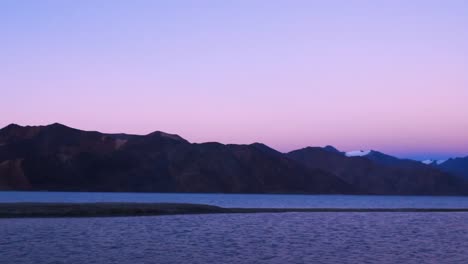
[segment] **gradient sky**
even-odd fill
[[[375,149],[398,156],[422,159],[468,155],[468,1],[444,0],[293,1],[242,0],[234,1],[142,1],[0,0],[0,127],[13,123],[24,125],[38,125],[59,122],[79,129],[144,134],[157,130],[178,134],[193,142],[217,141],[225,143],[243,143],[262,142],[283,151],[309,146],[333,145],[342,150]]]

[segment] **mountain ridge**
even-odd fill
[[[309,147],[287,153],[282,153],[262,143],[244,144],[223,144],[215,142],[191,143],[179,135],[156,131],[146,135],[108,134],[95,131],[84,131],[55,123],[47,126],[22,126],[11,124],[0,130],[0,189],[85,191],[206,192],[246,193],[262,193],[401,194],[465,195],[468,189],[460,178],[419,162],[399,159],[376,151],[371,151],[363,157],[349,157],[332,146],[320,147]]]

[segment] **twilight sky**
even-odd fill
[[[59,122],[79,129],[144,134],[157,130],[178,134],[193,142],[218,141],[224,143],[243,143],[262,142],[283,151],[309,146],[333,145],[342,150],[374,149],[398,156],[422,159],[468,155],[468,0],[387,0],[267,1],[245,0],[231,1],[179,0],[143,1],[1,0],[0,8],[0,128],[14,122],[23,125],[38,125]]]

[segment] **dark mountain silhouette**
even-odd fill
[[[334,147],[330,145],[328,145],[323,148],[323,149],[330,152],[343,154],[344,156],[344,152],[340,152],[339,150]]]
[[[225,145],[218,143],[191,144],[180,136],[157,132],[142,136],[81,131],[58,124],[48,126],[26,127],[12,125],[0,130],[0,189],[7,189],[85,191],[123,191],[146,192],[205,192],[248,193],[355,193],[354,187],[333,175],[319,169],[311,170],[263,144],[241,145]]]
[[[441,164],[433,163],[431,165],[436,167],[446,172],[452,173],[453,174],[458,175],[466,179],[468,179],[468,155],[467,157],[459,158],[455,158],[449,159]]]
[[[54,124],[47,126],[26,126],[10,125],[0,130],[0,189],[9,190],[100,191],[161,192],[212,192],[235,193],[336,193],[387,194],[430,194],[443,195],[466,194],[466,184],[456,177],[415,161],[402,160],[377,152],[371,152],[365,157],[347,157],[341,152],[330,146],[323,148],[308,148],[284,154],[260,143],[248,145],[226,145],[214,142],[193,144],[179,136],[158,131],[144,136],[121,134],[108,134],[92,131],[82,131],[59,124]]]
[[[465,182],[459,178],[415,161],[399,159],[376,151],[372,151],[364,157],[347,157],[340,153],[333,153],[323,148],[315,147],[309,147],[288,153],[287,156],[305,165],[310,168],[318,168],[329,172],[339,177],[348,183],[356,187],[361,192],[368,192],[376,194],[397,194],[406,195],[415,194],[419,195],[450,194],[455,194],[466,193],[467,187]]]
[[[407,159],[401,159],[382,153],[377,151],[371,150],[368,155],[363,156],[366,158],[373,161],[378,164],[388,166],[400,168],[405,169],[419,169],[424,171],[425,170],[429,169],[430,168],[426,165],[418,161]]]

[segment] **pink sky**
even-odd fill
[[[60,1],[28,2],[0,2],[0,34],[3,38],[0,53],[0,126],[15,123],[26,125],[39,125],[58,122],[80,129],[143,134],[158,130],[179,134],[192,142],[218,141],[225,143],[243,143],[262,142],[283,151],[309,146],[333,145],[342,150],[375,149],[402,157],[431,158],[468,155],[468,5],[463,1],[383,1],[378,5],[373,1],[324,1],[320,4],[311,1],[265,1],[238,1],[234,3],[175,1],[141,1],[137,3],[102,1],[98,4],[86,1],[65,4]]]

